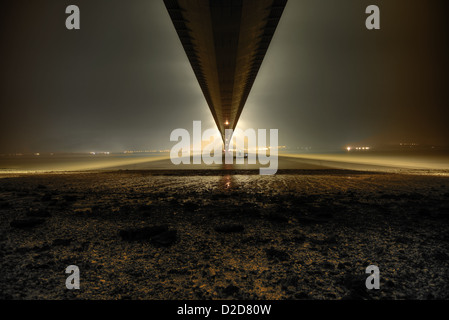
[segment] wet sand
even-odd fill
[[[150,154],[113,154],[109,155],[63,154],[32,156],[34,155],[14,156],[0,156],[0,177],[10,174],[64,172],[127,170],[257,170],[268,165],[248,164],[248,159],[241,159],[245,164],[237,164],[237,159],[234,159],[234,164],[217,164],[207,165],[203,164],[195,165],[190,157],[190,164],[174,165],[170,160],[168,153],[154,153]],[[420,175],[426,170],[430,173],[445,175],[449,175],[449,153],[445,152],[420,153],[414,152],[387,153],[373,152],[359,153],[315,154],[279,154],[278,166],[280,170],[338,169],[383,172],[396,172],[411,173],[416,169]]]
[[[122,170],[28,174],[3,174],[0,180],[0,298],[5,299],[449,299],[449,182],[446,176],[430,175],[428,170],[405,173],[339,170],[308,163],[305,169],[281,169],[276,176],[260,176],[257,169],[224,168],[215,170]],[[64,269],[70,265],[78,265],[81,273],[81,290],[66,290]],[[381,269],[381,290],[368,291],[365,287],[366,267],[373,264]]]

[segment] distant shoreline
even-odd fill
[[[142,156],[110,155],[97,156],[29,157],[0,157],[0,175],[23,174],[36,174],[59,173],[124,171],[143,172],[156,172],[160,174],[173,171],[178,175],[187,175],[258,174],[260,167],[265,167],[259,164],[248,164],[245,158],[245,164],[232,164],[194,165],[182,164],[177,166],[172,163],[167,155]],[[411,156],[400,154],[383,154],[343,153],[341,154],[283,154],[279,156],[278,174],[303,174],[307,172],[324,171],[336,173],[341,172],[377,172],[443,175],[449,175],[449,155],[415,155]]]

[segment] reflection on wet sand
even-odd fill
[[[223,190],[232,190],[230,189],[234,186],[235,182],[233,178],[234,175],[228,174],[224,174],[219,178],[220,180],[220,185]],[[222,170],[226,171],[230,170],[234,170],[234,166],[233,164],[229,164],[223,163],[221,167]]]

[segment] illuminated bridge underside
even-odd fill
[[[212,113],[216,123],[223,137],[226,129],[235,129],[239,118],[271,41],[286,4],[288,0],[164,0],[170,16]]]

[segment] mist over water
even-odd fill
[[[125,6],[120,0],[77,1],[81,10],[81,29],[73,32],[64,28],[65,3],[58,1],[9,1],[5,2],[0,13],[1,28],[0,77],[0,153],[87,152],[94,150],[117,152],[128,150],[165,150],[170,148],[169,133],[176,128],[191,128],[192,121],[199,120],[207,127],[214,127],[214,121],[185,53],[162,1],[135,0]],[[381,4],[381,30],[369,31],[365,28],[365,9],[372,2],[343,0],[336,2],[308,0],[302,1],[293,0],[288,3],[237,126],[241,128],[279,129],[279,144],[293,148],[310,147],[320,152],[339,150],[349,144],[383,145],[405,143],[435,146],[448,145],[449,137],[446,121],[449,117],[447,83],[449,49],[447,44],[446,23],[447,1],[403,0],[389,1]]]

